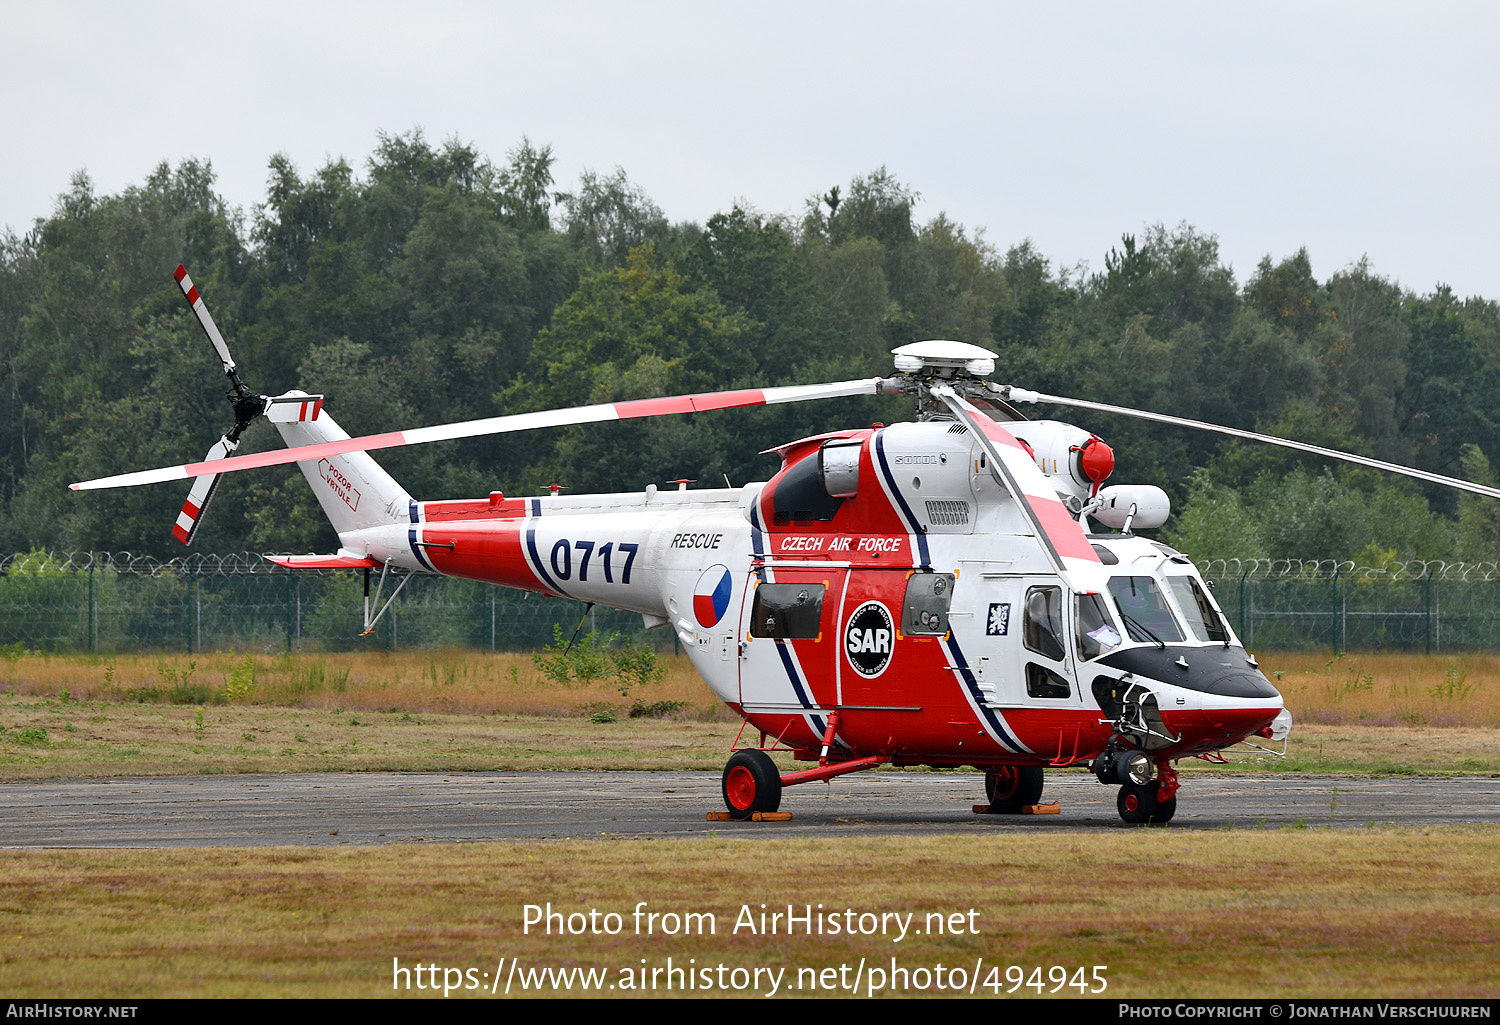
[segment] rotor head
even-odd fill
[[[918,375],[924,378],[948,380],[958,377],[985,378],[994,372],[996,353],[973,344],[950,340],[925,340],[901,346],[893,350],[895,369],[900,373]]]

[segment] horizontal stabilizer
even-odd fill
[[[339,554],[341,555],[263,555],[267,560],[288,569],[328,569],[373,568],[380,566],[379,562],[368,556],[363,557]]]

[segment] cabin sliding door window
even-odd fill
[[[762,583],[755,589],[750,626],[751,636],[784,639],[811,639],[820,636],[825,586],[820,583]]]

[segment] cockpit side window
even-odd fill
[[[1027,692],[1029,697],[1040,698],[1069,698],[1072,690],[1067,680],[1056,672],[1038,664],[1028,662],[1026,667]]]
[[[1110,578],[1108,585],[1109,592],[1121,613],[1124,624],[1132,640],[1140,642],[1172,643],[1184,641],[1182,630],[1154,579],[1148,576],[1119,576]]]
[[[1186,620],[1189,629],[1197,640],[1225,643],[1229,640],[1228,631],[1207,595],[1193,578],[1173,575],[1167,578],[1174,597]]]
[[[1078,594],[1076,600],[1076,638],[1079,657],[1086,661],[1096,658],[1120,644],[1121,638],[1116,627],[1111,621],[1100,596],[1096,594]]]
[[[1029,589],[1026,596],[1023,629],[1023,642],[1027,648],[1055,661],[1061,661],[1065,655],[1061,589],[1053,586],[1037,586]]]

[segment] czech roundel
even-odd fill
[[[693,597],[694,616],[702,627],[711,628],[721,620],[728,608],[732,591],[732,584],[729,570],[723,565],[714,565],[703,572],[696,585]]]

